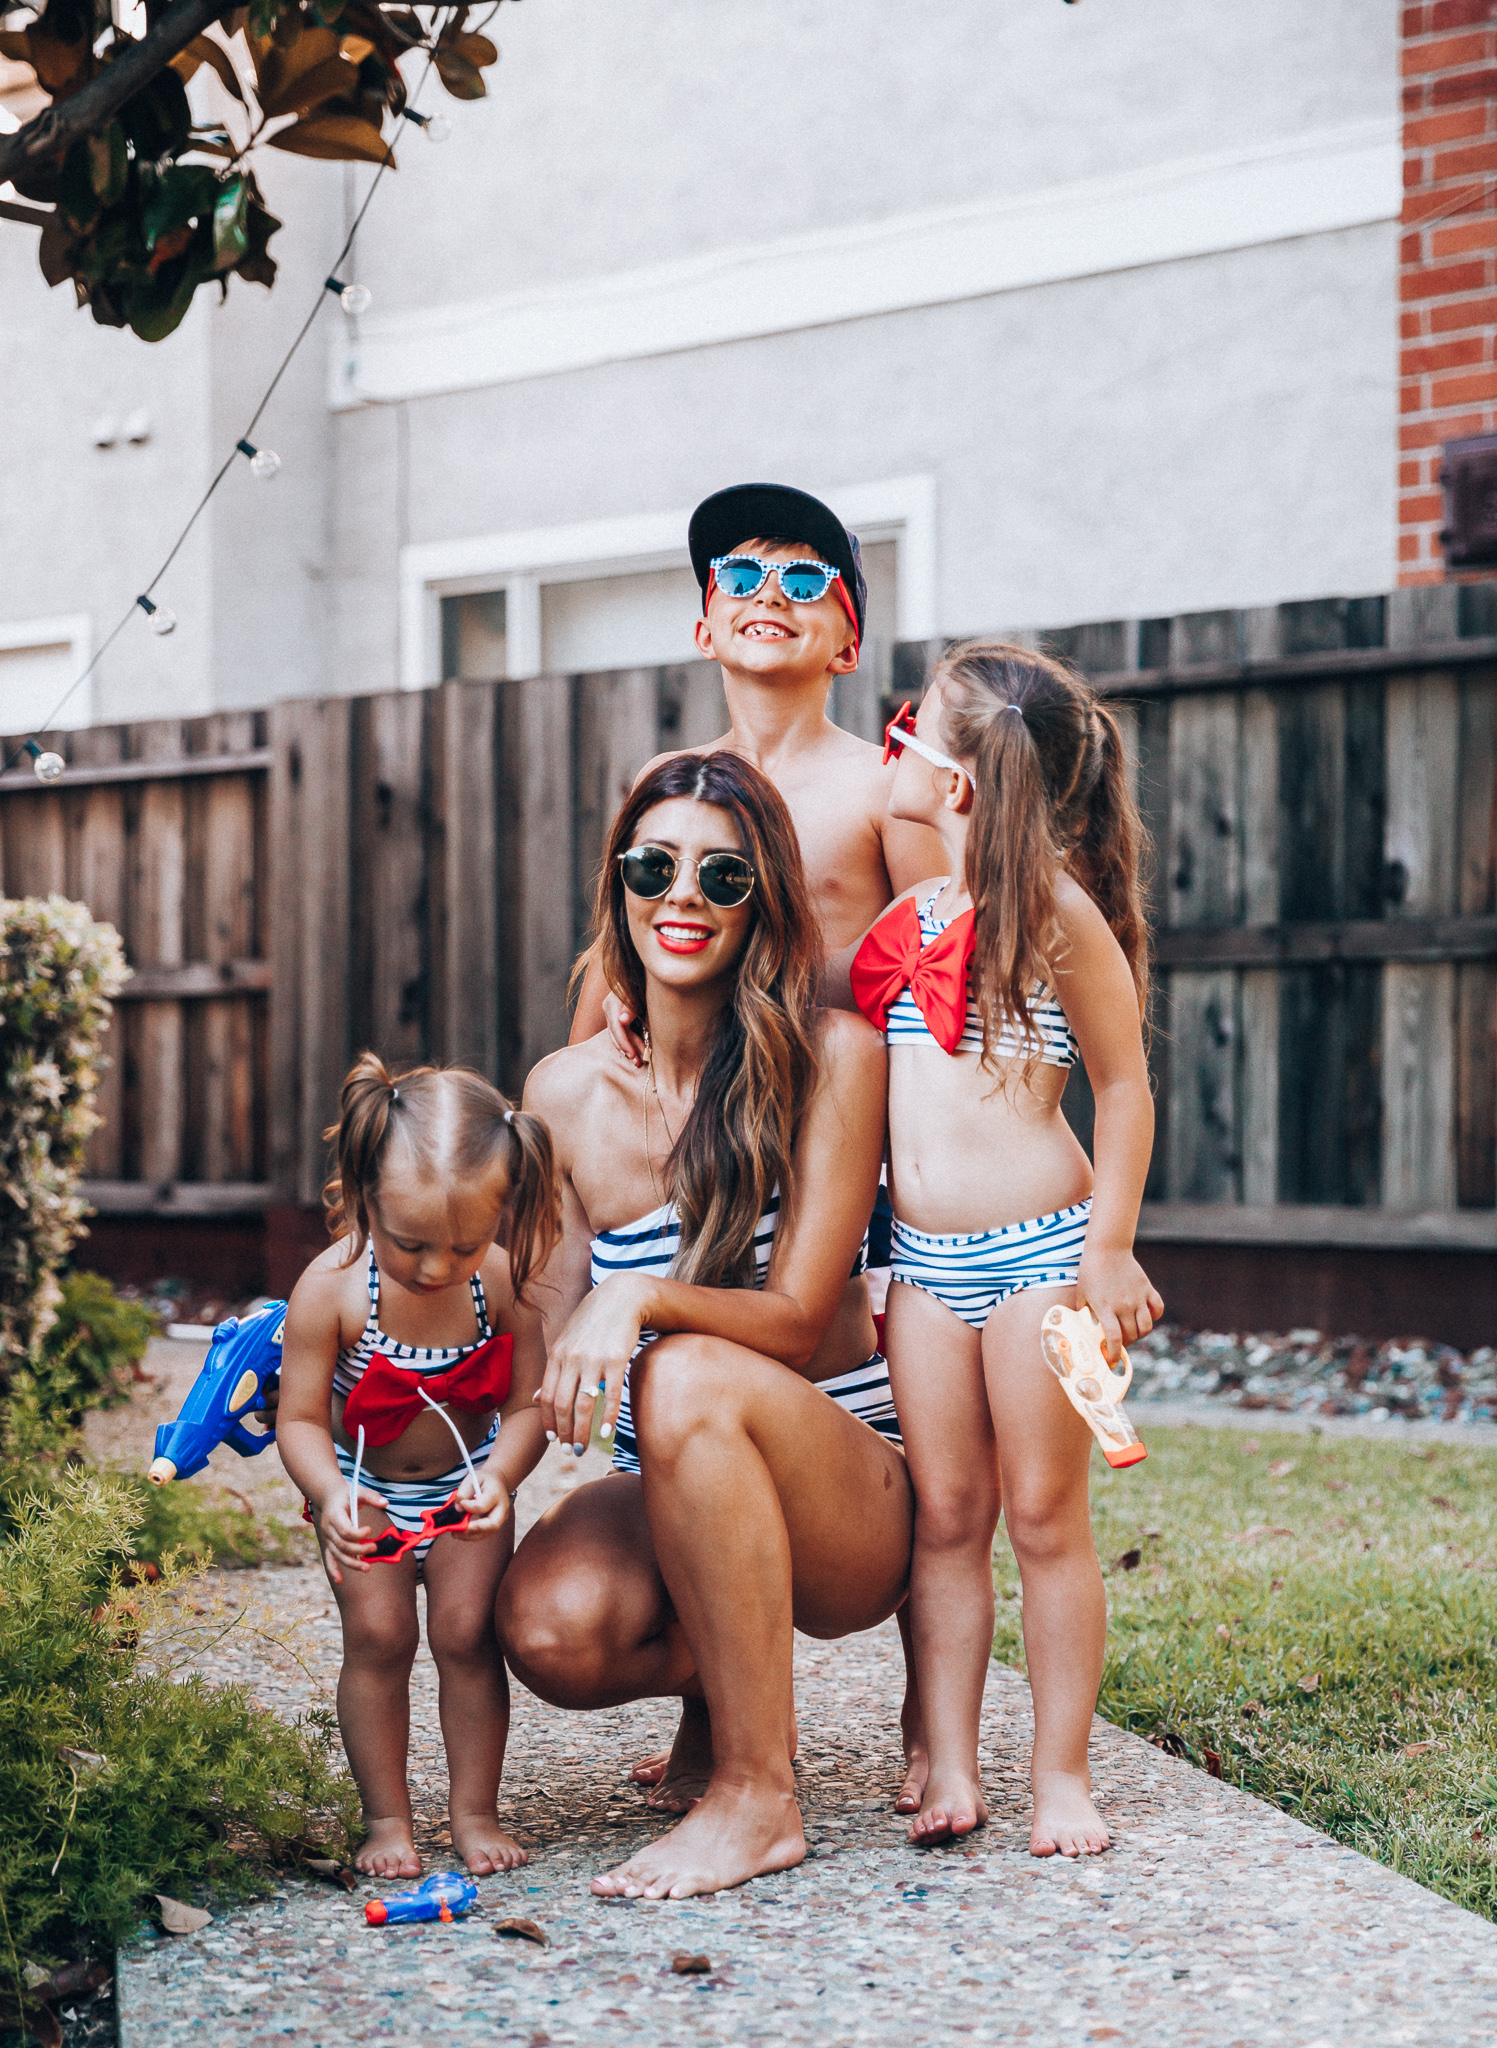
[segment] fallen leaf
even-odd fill
[[[1431,1496],[1431,1504],[1449,1513],[1459,1513],[1459,1510],[1453,1502],[1444,1496]]]
[[[80,1776],[87,1777],[109,1768],[108,1759],[101,1754],[78,1748],[63,1746],[58,1749],[59,1760],[76,1770]]]
[[[336,1883],[349,1892],[358,1889],[360,1878],[357,1871],[335,1859],[320,1857],[304,1858],[304,1867],[328,1881]]]
[[[1275,1578],[1270,1581],[1270,1592],[1276,1592],[1283,1589],[1285,1581],[1281,1578]]]
[[[1261,1717],[1264,1711],[1261,1704],[1253,1699],[1243,1704],[1241,1711],[1242,1716],[1250,1718]]]
[[[1256,1439],[1248,1439],[1242,1447],[1246,1455],[1255,1455],[1261,1450],[1261,1443]]]
[[[1404,1745],[1402,1749],[1402,1754],[1409,1757],[1421,1755],[1443,1747],[1440,1743],[1434,1740],[1423,1740]]]
[[[1232,1638],[1230,1629],[1224,1622],[1217,1625],[1215,1632],[1217,1637],[1225,1641],[1230,1642]]]
[[[674,1973],[684,1975],[708,1974],[711,1970],[712,1966],[708,1955],[680,1952],[673,1956],[671,1967]]]
[[[195,1933],[211,1923],[213,1915],[204,1909],[193,1907],[168,1896],[157,1894],[161,1923],[167,1933],[180,1936]]]
[[[1141,1548],[1133,1547],[1120,1555],[1115,1561],[1115,1568],[1128,1572],[1136,1570],[1141,1562]]]
[[[1319,1689],[1321,1682],[1321,1675],[1317,1672],[1300,1679],[1297,1683],[1300,1690],[1307,1694],[1312,1694]]]
[[[1144,1538],[1149,1539],[1156,1539],[1162,1537],[1163,1531],[1159,1528],[1150,1527],[1143,1529],[1141,1533]]]
[[[29,1960],[24,1964],[23,1977],[26,1990],[34,1992],[44,1985],[51,1984],[51,1973],[45,1968]]]
[[[1269,1475],[1275,1477],[1284,1477],[1294,1470],[1296,1461],[1285,1459],[1280,1459],[1270,1462],[1266,1469]]]
[[[1186,1745],[1183,1738],[1176,1731],[1161,1731],[1149,1737],[1150,1743],[1167,1754],[1176,1757],[1186,1756]]]
[[[1281,1525],[1253,1525],[1245,1531],[1234,1534],[1229,1540],[1248,1542],[1255,1542],[1265,1538],[1292,1537],[1294,1532],[1290,1529]]]
[[[1202,1752],[1207,1774],[1219,1780],[1223,1777],[1222,1762],[1220,1755],[1212,1750],[1206,1749]]]
[[[1327,1490],[1336,1491],[1348,1490],[1350,1482],[1337,1478],[1331,1478],[1324,1482]]]
[[[548,1938],[544,1931],[532,1918],[510,1918],[496,1924],[494,1931],[496,1938],[519,1938],[535,1943],[543,1947],[549,1946]]]

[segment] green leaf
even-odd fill
[[[272,34],[281,10],[282,0],[251,0],[247,26],[249,37],[263,40]]]
[[[452,47],[439,47],[434,56],[434,65],[443,84],[452,96],[466,101],[486,97],[486,86],[478,67]]]
[[[186,148],[191,128],[191,115],[185,87],[180,77],[168,67],[159,73],[121,108],[119,118],[138,158],[152,163],[165,156],[175,156]]]
[[[242,177],[232,180],[221,192],[213,211],[214,270],[221,271],[233,269],[250,252],[247,228],[248,190],[246,180]]]
[[[137,283],[130,293],[128,322],[133,332],[142,340],[152,342],[163,339],[175,330],[185,316],[197,288],[206,276],[194,259],[194,252],[184,259],[180,270],[177,263],[167,264],[157,276]]]
[[[141,227],[147,250],[153,252],[164,235],[201,217],[213,214],[221,187],[216,174],[206,166],[178,163],[161,174],[141,213]]]

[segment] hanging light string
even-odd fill
[[[269,480],[280,467],[279,457],[254,445],[251,436],[289,366],[308,335],[330,292],[337,295],[348,313],[363,312],[370,296],[365,286],[345,284],[339,274],[392,157],[396,138],[392,136],[341,248],[306,317],[272,377],[243,432],[209,484],[161,564],[45,718],[4,763],[6,773],[29,754],[39,780],[53,782],[66,770],[62,756],[42,750],[38,734],[48,731],[69,700],[95,670],[104,655],[139,610],[145,613],[155,634],[163,635],[175,629],[176,617],[151,597],[237,458],[245,455],[258,478]],[[421,114],[414,108],[429,78],[435,56],[429,51],[425,67],[403,113],[404,118],[430,133],[442,117]],[[445,126],[431,137],[444,140]]]

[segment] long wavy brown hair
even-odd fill
[[[734,817],[756,878],[749,905],[752,922],[701,1075],[695,1102],[667,1162],[667,1181],[680,1221],[682,1246],[673,1270],[678,1278],[701,1285],[739,1286],[753,1283],[755,1229],[777,1187],[784,1211],[794,1206],[793,1147],[818,1075],[814,1013],[821,958],[820,933],[806,884],[795,827],[781,795],[760,771],[731,752],[675,755],[639,781],[613,824],[597,886],[594,919],[595,945],[609,986],[641,1019],[648,1015],[646,972],[631,935],[619,856],[638,842],[639,824],[649,810],[668,799],[684,798],[718,807]]]
[[[943,737],[954,755],[974,769],[973,812],[966,845],[964,882],[976,912],[971,985],[983,1022],[986,1065],[1006,1023],[1023,1043],[1034,1043],[1033,1004],[1040,984],[1052,984],[1061,946],[1054,893],[1058,859],[1099,906],[1128,961],[1143,1015],[1147,1002],[1149,966],[1141,876],[1148,840],[1129,788],[1122,735],[1112,712],[1083,679],[1059,660],[1006,643],[976,640],[950,648],[937,668]]]
[[[507,1176],[508,1254],[516,1298],[523,1301],[526,1281],[546,1264],[562,1230],[560,1190],[548,1128],[538,1116],[512,1108],[498,1089],[470,1068],[425,1066],[394,1074],[372,1050],[360,1055],[341,1084],[339,1120],[324,1131],[324,1140],[335,1146],[336,1170],[323,1189],[329,1234],[351,1238],[345,1266],[360,1257],[368,1241],[370,1207],[375,1202],[392,1141],[399,1139],[422,1174],[456,1180],[479,1178],[502,1166]]]

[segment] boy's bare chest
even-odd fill
[[[810,892],[821,925],[825,950],[835,952],[859,936],[890,900],[891,888],[880,837],[864,791],[839,789],[832,775],[778,783],[796,827]]]

